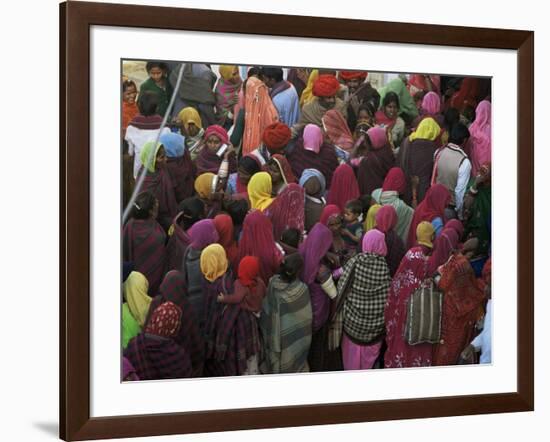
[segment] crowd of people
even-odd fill
[[[207,64],[147,61],[148,79],[139,86],[127,77],[122,79],[122,126],[123,204],[131,209],[131,217],[123,219],[122,380],[138,380],[432,366],[491,362],[491,84],[489,79],[416,74],[396,76],[379,89],[370,84],[367,72],[254,66],[246,69],[246,79],[241,78],[239,66],[219,66],[219,75]],[[408,300],[428,280],[442,293],[440,342],[411,345],[404,337]]]

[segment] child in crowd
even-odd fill
[[[346,202],[344,210],[344,224],[341,230],[341,234],[348,248],[356,248],[361,240],[363,233],[362,219],[363,205],[361,201],[357,199]]]
[[[284,255],[288,255],[297,252],[300,242],[302,238],[302,233],[298,229],[294,228],[288,228],[284,230],[279,241],[277,241],[277,246],[281,251]]]
[[[240,304],[241,308],[258,315],[261,310],[262,302],[266,292],[266,287],[259,275],[260,267],[259,258],[247,255],[242,258],[239,264],[238,273],[238,278],[235,283],[234,288],[234,293],[226,295],[220,292],[217,299],[219,303],[229,304]]]
[[[128,126],[131,120],[139,114],[139,110],[137,104],[137,88],[136,83],[130,80],[127,80],[122,82],[122,125],[123,137]]]
[[[149,78],[141,85],[140,92],[141,93],[145,91],[151,91],[157,94],[158,98],[158,114],[162,117],[164,117],[173,92],[173,88],[168,80],[168,67],[166,63],[154,61],[151,61],[146,64],[146,68]]]

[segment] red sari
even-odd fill
[[[272,221],[274,238],[278,241],[285,230],[289,228],[294,228],[302,232],[304,231],[305,219],[305,193],[302,187],[294,183],[290,183],[275,199],[272,203],[266,210],[266,214]]]
[[[453,365],[457,363],[460,354],[473,339],[475,324],[483,315],[483,305],[486,298],[475,277],[474,271],[466,257],[459,253],[452,255],[449,261],[440,268],[441,277],[438,287],[444,291],[441,330],[441,343],[434,346],[433,351],[433,365]]]
[[[428,275],[428,248],[424,246],[415,246],[408,251],[402,261],[391,283],[384,313],[386,328],[386,336],[387,350],[384,357],[384,364],[385,368],[419,367],[432,365],[432,344],[420,344],[412,346],[406,343],[404,339],[404,330],[407,313],[407,302],[412,293],[417,289]]]
[[[225,250],[227,258],[232,267],[236,271],[238,268],[238,248],[234,238],[234,227],[232,219],[228,214],[220,214],[215,216],[213,220],[214,224],[219,235],[219,242]]]
[[[359,187],[352,167],[347,164],[341,164],[336,169],[333,176],[327,199],[327,205],[335,205],[339,207],[341,211],[343,211],[348,201],[357,199],[360,195]]]

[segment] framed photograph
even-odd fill
[[[60,4],[60,222],[60,437],[65,440],[100,439],[526,411],[534,409],[534,216],[534,34],[529,31],[493,29],[97,3],[68,2]],[[258,171],[277,183],[268,166],[277,149],[283,149],[290,168],[279,166],[281,175],[292,174],[297,182],[311,169],[305,131],[311,125],[320,133],[319,146],[331,145],[334,164],[322,163],[324,180],[342,166],[359,168],[365,159],[354,162],[363,142],[374,148],[374,129],[382,132],[382,143],[399,163],[419,133],[436,126],[432,141],[442,148],[455,142],[467,152],[474,170],[467,194],[473,198],[479,193],[488,159],[477,160],[467,142],[484,107],[488,105],[490,186],[485,224],[492,274],[486,282],[493,292],[489,343],[493,356],[483,364],[443,363],[421,362],[400,363],[400,355],[386,359],[379,349],[369,365],[382,369],[314,369],[312,359],[284,372],[281,360],[270,359],[270,369],[262,368],[263,354],[254,370],[248,352],[234,370],[207,363],[198,370],[192,361],[184,370],[184,355],[176,361],[174,348],[156,367],[140,365],[144,338],[167,344],[181,328],[182,309],[161,297],[168,270],[181,270],[164,263],[161,275],[146,272],[128,250],[128,222],[151,216],[167,246],[176,235],[183,202],[192,196],[209,210],[233,214],[225,204],[230,195],[248,192],[246,216],[264,212],[264,200],[257,199],[246,184],[239,190],[241,158],[256,156]],[[169,204],[152,190],[149,200],[142,187],[157,171],[155,161],[163,164],[172,158],[168,139],[160,140],[163,134],[180,141],[192,164],[179,175],[182,185],[166,218],[159,215]],[[276,104],[275,93],[298,90],[300,117],[275,106],[273,120],[255,138],[245,128],[255,126],[238,107],[247,106],[246,87],[257,87],[256,95]],[[150,288],[146,311],[127,298],[123,263],[128,261]],[[330,110],[343,102],[347,139],[325,119],[304,111],[309,95]],[[175,93],[199,77],[198,70],[212,76],[209,93],[218,101],[206,108],[200,98]],[[211,305],[215,311],[249,310],[247,318],[262,317],[262,307],[229,303],[227,293]],[[420,207],[423,196],[422,178],[411,172],[408,205]],[[337,324],[346,289],[336,282],[330,323]],[[427,186],[459,185],[435,179],[441,150],[433,150]],[[443,205],[463,221],[468,205],[463,191],[464,206],[454,198]],[[213,172],[206,186],[208,195],[222,194],[219,201],[202,196],[195,178]],[[261,214],[272,221],[276,242],[291,224],[274,222],[274,209]],[[207,281],[216,280],[227,269],[211,278],[200,252],[196,268]],[[167,335],[164,319],[178,311],[177,327]],[[139,322],[131,337],[124,325],[125,312]],[[367,86],[373,90],[374,101],[353,101]],[[343,202],[351,218],[337,218],[344,226],[353,225],[353,205]],[[315,237],[306,215],[297,231]],[[156,90],[152,112],[147,112],[147,87]],[[351,348],[360,348],[344,321],[344,333]],[[428,113],[425,97],[436,95],[437,110]],[[216,327],[198,326],[207,343]],[[135,379],[123,372],[123,358],[133,366]],[[279,264],[295,254],[281,246]],[[273,150],[263,131],[273,126]],[[476,94],[466,94],[464,85],[476,83]],[[459,126],[471,129],[461,145]],[[318,332],[314,306],[309,327]],[[335,280],[342,277],[337,264],[330,272]],[[265,352],[265,328],[259,327],[261,344]],[[146,140],[140,137],[151,128],[155,136]],[[303,188],[284,179],[284,188]],[[380,203],[373,194],[366,207]],[[192,241],[186,226],[182,241]],[[459,109],[452,124],[450,108]],[[239,261],[232,269],[241,279]],[[400,116],[392,117],[392,102]],[[398,83],[404,95],[391,88]],[[262,145],[269,151],[262,161]],[[258,105],[258,115],[269,113]],[[412,107],[407,115],[405,97]],[[244,128],[239,138],[239,117]],[[191,118],[184,111],[194,108]]]

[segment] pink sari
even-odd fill
[[[476,118],[469,128],[470,134],[470,138],[468,143],[470,148],[470,156],[472,164],[472,176],[476,176],[479,172],[480,168],[483,164],[491,161],[491,103],[485,100],[480,102],[476,109]]]

